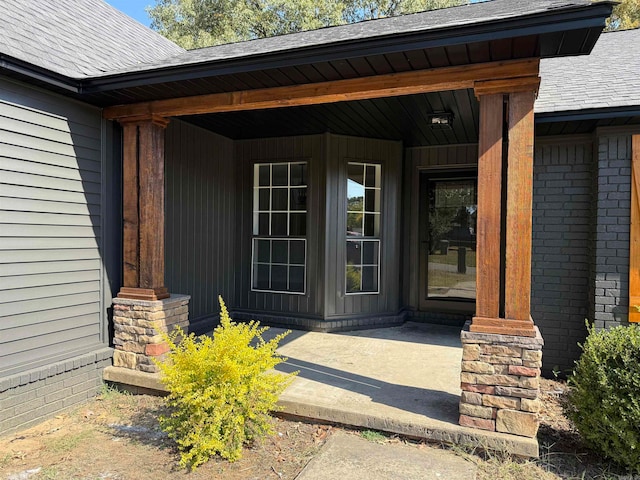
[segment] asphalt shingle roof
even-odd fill
[[[541,61],[540,75],[542,80],[539,95],[535,105],[536,113],[558,112],[617,107],[640,106],[640,29],[603,33],[599,39],[590,55],[582,56],[545,59]]]
[[[183,52],[183,49],[114,8],[100,0],[1,0],[0,18],[0,52],[26,62],[72,78],[82,78],[153,61]]]
[[[298,50],[307,47],[332,45],[343,42],[377,38],[409,33],[442,30],[487,22],[512,19],[525,16],[555,11],[562,8],[591,5],[591,0],[492,0],[484,2],[437,10],[361,22],[357,23],[259,39],[192,50],[153,62],[122,69],[116,72],[105,72],[105,74],[123,73],[202,63],[233,60],[277,52]]]

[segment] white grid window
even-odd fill
[[[345,272],[346,294],[379,293],[380,265],[381,194],[381,166],[375,164],[355,163],[349,162],[348,166],[347,193],[346,267]]]
[[[307,162],[288,162],[286,163],[267,163],[254,165],[254,181],[252,263],[252,290],[257,291],[304,294],[306,290],[306,236],[307,204]]]

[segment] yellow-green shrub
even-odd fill
[[[219,297],[221,309],[220,324],[214,331],[213,337],[186,335],[179,329],[164,337],[170,348],[165,360],[158,363],[162,376],[162,381],[169,392],[167,401],[171,414],[160,418],[161,428],[176,442],[181,455],[181,466],[194,468],[216,454],[231,461],[241,458],[243,444],[273,432],[269,412],[275,410],[278,396],[292,380],[292,376],[268,371],[286,359],[275,353],[278,344],[289,332],[279,335],[266,343],[261,336],[269,327],[260,327],[258,322],[236,323],[231,320],[223,300]]]

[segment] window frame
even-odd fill
[[[286,294],[291,295],[307,295],[308,250],[307,245],[308,217],[309,207],[308,209],[309,174],[308,170],[309,164],[308,160],[287,160],[285,161],[272,161],[254,162],[253,167],[252,192],[252,218],[250,291],[258,293]],[[272,286],[271,269],[275,265],[287,268],[287,289],[290,286],[290,267],[303,267],[303,291],[296,291],[258,288],[256,283],[255,270],[257,265],[268,265],[270,269],[269,280],[269,285]],[[272,258],[273,253],[272,246],[274,241],[288,241],[287,258],[287,263],[273,263]],[[292,189],[305,189],[306,200],[304,210],[291,210],[291,193]],[[287,234],[272,235],[273,225],[272,221],[274,213],[287,215]],[[273,189],[287,189],[287,210],[273,210]],[[303,241],[304,264],[290,263],[292,241]],[[304,235],[291,235],[291,214],[304,214]],[[268,263],[260,262],[257,255],[257,245],[260,240],[268,240],[270,244],[270,258]],[[273,185],[273,167],[287,165],[287,181],[285,185]],[[305,165],[304,183],[297,185],[291,185],[291,165]],[[259,234],[260,220],[260,214],[269,213],[269,234]],[[260,190],[269,190],[269,210],[260,209]],[[269,166],[269,185],[260,185],[260,167]]]
[[[382,214],[383,208],[383,165],[378,163],[354,160],[347,160],[346,167],[346,182],[347,186],[345,204],[345,209],[344,248],[344,296],[367,295],[380,295],[381,289],[381,270],[383,226]],[[348,260],[348,250],[347,246],[349,242],[377,242],[377,264],[365,264],[362,252],[361,255],[361,263],[357,265],[352,265],[360,268],[369,267],[377,267],[376,290],[348,292],[348,287],[347,274],[349,265]],[[348,202],[349,166],[356,165],[363,167],[364,192],[362,213],[363,217],[362,227],[363,231],[361,236],[351,236],[347,235],[348,229],[348,217],[349,213],[360,213],[348,210]],[[378,235],[368,236],[364,234],[364,226],[366,221],[364,217],[367,213],[372,214],[377,216],[379,225],[378,231]],[[366,189],[378,190],[379,200],[379,211],[370,211],[366,210]],[[366,168],[369,166],[376,168],[375,178],[380,182],[373,187],[366,187]],[[362,288],[362,277],[359,284]]]

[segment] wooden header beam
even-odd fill
[[[165,117],[288,107],[330,103],[433,92],[474,88],[477,82],[501,80],[512,83],[523,77],[537,77],[539,70],[539,58],[516,60],[440,68],[307,84],[185,97],[109,107],[104,110],[103,118],[135,121],[137,117],[144,118],[154,115]]]

